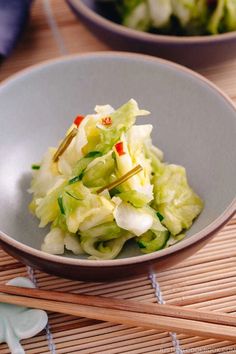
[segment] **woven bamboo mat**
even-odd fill
[[[129,280],[112,283],[87,283],[62,279],[39,272],[26,267],[0,250],[0,282],[5,282],[17,276],[29,276],[40,288],[52,289],[97,295],[112,296],[125,299],[135,299],[140,301],[176,303],[186,306],[236,314],[236,296],[230,296],[226,298],[219,298],[209,301],[204,301],[204,294],[229,288],[236,283],[236,249],[233,244],[236,233],[236,217],[206,246],[191,257],[174,268],[158,273]],[[70,354],[74,353],[91,354],[113,354],[204,353],[236,353],[236,344],[212,339],[203,339],[199,337],[189,337],[183,334],[179,335],[123,326],[53,313],[49,313],[49,326],[37,336],[22,342],[27,354],[61,353]],[[100,51],[109,49],[106,45],[100,42],[81,25],[71,13],[63,0],[36,0],[33,7],[31,19],[26,32],[13,54],[0,68],[0,81],[28,66],[50,58],[73,53]],[[236,59],[217,66],[204,69],[200,72],[214,82],[234,100],[236,100]],[[3,343],[0,347],[0,354],[9,354],[7,347]]]
[[[5,282],[17,276],[29,276],[41,289],[60,289],[60,291],[109,296],[125,299],[134,299],[141,301],[178,304],[182,306],[236,314],[236,296],[221,297],[210,301],[204,301],[204,294],[230,289],[236,283],[236,250],[232,245],[236,232],[236,217],[206,246],[194,255],[173,268],[165,271],[129,280],[112,283],[89,283],[67,280],[48,275],[44,273],[27,268],[0,250],[0,281]],[[32,354],[54,353],[111,354],[126,354],[189,353],[236,353],[236,345],[226,341],[219,341],[212,339],[205,339],[198,337],[190,337],[183,334],[165,333],[152,330],[145,330],[141,328],[130,328],[123,325],[118,325],[53,313],[49,313],[49,327],[42,333],[31,339],[22,341],[27,353]],[[0,345],[0,354],[6,354],[10,353],[5,345]]]

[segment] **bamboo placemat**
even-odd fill
[[[236,249],[233,244],[236,233],[236,217],[212,240],[202,249],[193,256],[171,269],[164,271],[129,280],[112,283],[87,283],[62,279],[39,272],[26,267],[0,250],[0,282],[5,282],[17,276],[28,276],[42,289],[52,289],[97,295],[112,296],[125,299],[135,299],[141,301],[176,303],[189,303],[186,306],[236,314],[236,296],[206,301],[196,302],[199,295],[223,289],[229,289],[236,283]],[[212,339],[192,338],[187,336],[129,327],[58,314],[49,313],[49,325],[46,330],[34,338],[22,341],[27,354],[42,354],[46,353],[67,354],[79,353],[86,354],[113,354],[204,353],[236,353],[236,344]],[[31,19],[28,28],[18,46],[12,55],[0,68],[0,81],[28,66],[50,58],[72,53],[108,50],[107,46],[99,41],[73,16],[63,0],[36,0],[33,6]],[[222,64],[202,70],[200,72],[214,82],[234,100],[236,100],[236,59]],[[3,343],[0,347],[0,354],[9,354],[7,347]]]

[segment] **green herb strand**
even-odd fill
[[[82,180],[83,176],[83,171],[81,174],[75,177],[74,177],[68,181],[68,184],[72,184]]]
[[[88,153],[85,157],[87,158],[88,156],[88,158],[93,157],[98,157],[102,156],[102,152],[98,151],[92,151]]]
[[[160,221],[161,222],[164,218],[164,216],[158,212],[156,214]]]
[[[39,170],[40,169],[40,165],[33,164],[31,167],[33,170]]]
[[[65,211],[63,203],[63,198],[64,197],[60,196],[58,198],[58,203],[60,210],[61,214],[64,215],[65,215]]]

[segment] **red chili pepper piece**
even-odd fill
[[[117,142],[119,143],[115,144],[115,147],[117,152],[119,156],[121,156],[125,154],[123,146],[123,142]]]
[[[104,117],[106,118],[102,118],[102,124],[106,126],[110,126],[112,123],[112,118],[110,117]]]
[[[83,115],[79,115],[75,118],[74,123],[78,128],[84,118],[84,116]]]

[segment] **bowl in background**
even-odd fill
[[[0,158],[0,243],[5,250],[26,264],[50,273],[65,277],[86,280],[109,280],[141,274],[151,269],[158,269],[171,266],[193,252],[204,243],[232,216],[236,209],[236,186],[235,182],[236,168],[235,154],[236,148],[236,111],[231,101],[212,84],[202,77],[183,67],[166,61],[143,55],[108,52],[77,56],[71,56],[46,62],[25,70],[2,83],[0,90],[1,133]],[[40,247],[47,230],[38,228],[38,220],[29,213],[28,207],[31,197],[27,192],[30,184],[32,163],[37,163],[49,146],[55,146],[76,115],[90,113],[96,104],[112,104],[115,108],[134,97],[141,107],[149,110],[152,114],[147,118],[140,118],[138,122],[152,123],[154,127],[152,135],[154,143],[164,151],[166,161],[186,166],[189,181],[193,188],[204,200],[205,206],[203,211],[187,234],[185,239],[169,248],[148,255],[140,255],[130,242],[126,246],[118,259],[103,261],[88,260],[67,254],[63,256],[50,255],[42,252]]]
[[[152,34],[135,30],[116,23],[110,17],[104,6],[98,5],[98,1],[94,0],[66,0],[72,10],[83,22],[94,35],[108,44],[113,48],[117,50],[130,51],[138,52],[152,55],[175,61],[192,68],[198,68],[208,66],[236,57],[236,31],[216,35],[181,37],[165,35]]]

